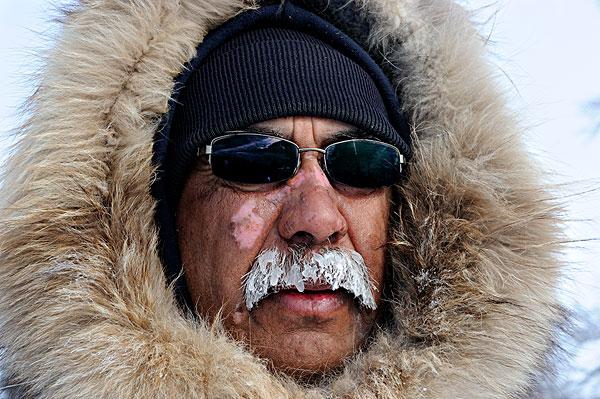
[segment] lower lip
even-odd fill
[[[304,315],[311,315],[315,316],[322,315],[333,312],[343,306],[347,303],[348,297],[346,293],[339,291],[310,291],[300,292],[293,290],[280,291],[276,296],[280,304],[284,306],[287,311],[293,312]]]

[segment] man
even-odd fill
[[[553,328],[561,319],[554,290],[558,276],[556,214],[519,144],[515,128],[480,57],[481,42],[457,7],[447,2],[298,2],[247,4],[236,1],[101,1],[80,5],[67,15],[62,38],[32,103],[32,114],[9,166],[4,191],[0,312],[5,378],[16,397],[194,397],[517,398],[532,391],[552,348]]]
[[[399,182],[405,157],[409,156],[409,129],[401,113],[393,86],[364,49],[329,23],[302,8],[290,4],[269,6],[242,14],[209,33],[189,72],[177,82],[182,88],[172,101],[171,116],[166,118],[154,151],[162,173],[155,190],[159,199],[159,223],[169,275],[175,280],[183,269],[179,293],[188,300],[188,306],[210,322],[222,316],[226,330],[270,362],[274,369],[311,378],[338,369],[342,362],[366,344],[380,312],[391,193],[390,186]],[[171,226],[178,232],[172,236],[168,235]]]

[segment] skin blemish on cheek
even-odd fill
[[[254,247],[257,241],[277,214],[284,200],[289,194],[291,190],[289,187],[284,187],[261,195],[260,200],[255,197],[249,199],[244,202],[231,218],[230,225],[231,234],[241,249],[250,249]]]
[[[233,216],[231,220],[232,232],[233,237],[241,249],[248,249],[253,247],[265,226],[265,222],[256,212],[257,204],[254,199],[251,199],[246,201]]]

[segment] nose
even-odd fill
[[[280,236],[290,244],[302,245],[309,247],[319,245],[334,244],[347,234],[347,223],[339,208],[339,199],[338,194],[332,186],[319,164],[315,153],[305,153],[303,158],[300,169],[296,175],[286,183],[291,188],[289,196],[284,205],[278,227]]]

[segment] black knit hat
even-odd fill
[[[154,159],[158,167],[158,179],[152,188],[159,201],[157,215],[162,245],[162,255],[167,277],[171,280],[180,273],[181,268],[175,228],[175,212],[185,179],[196,157],[197,149],[219,135],[259,122],[284,116],[303,115],[326,117],[351,124],[397,147],[406,158],[410,158],[409,131],[393,87],[381,69],[359,45],[335,27],[313,14],[290,4],[283,6],[269,6],[241,14],[207,35],[186,73],[178,79],[169,111],[155,139]]]

